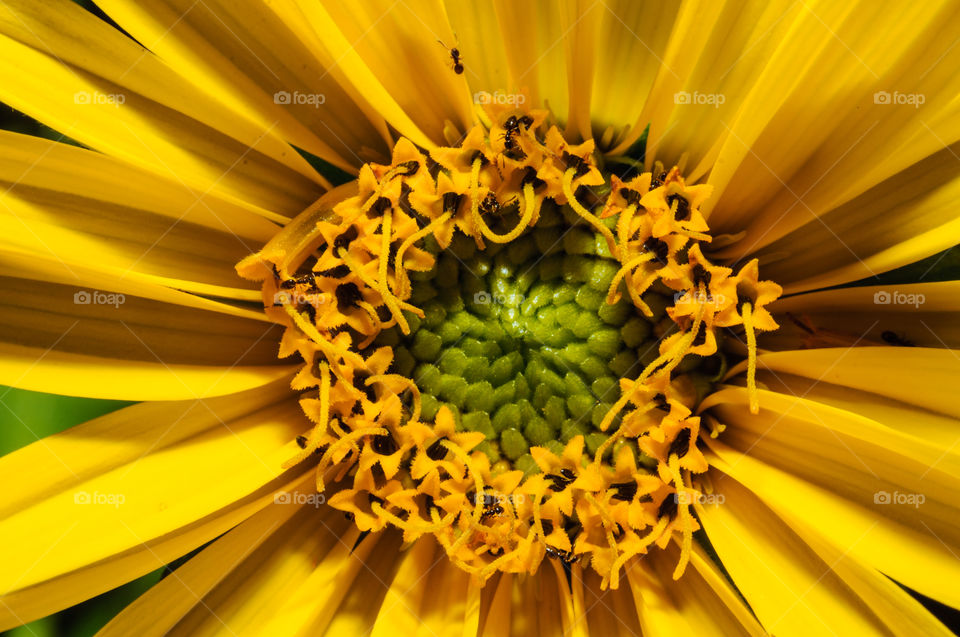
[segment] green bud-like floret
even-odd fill
[[[655,326],[673,299],[649,291],[642,296],[654,313],[653,319],[641,315],[625,292],[616,304],[606,303],[608,289],[619,268],[601,234],[563,211],[546,205],[538,225],[508,245],[489,244],[485,250],[478,250],[473,240],[458,234],[446,252],[434,247],[438,262],[432,273],[413,273],[411,301],[424,311],[423,319],[405,311],[412,332],[403,336],[396,326],[379,334],[374,346],[390,346],[395,353],[390,372],[412,377],[421,392],[423,419],[432,420],[442,405],[452,410],[459,429],[483,433],[487,440],[475,449],[488,455],[492,464],[505,460],[528,474],[539,471],[529,452],[531,446],[543,446],[558,454],[573,436],[584,435],[587,453],[594,454],[621,423],[618,417],[606,432],[598,427],[620,395],[620,378],[636,379],[645,364],[656,357]],[[680,371],[693,371],[698,361],[685,361]],[[709,384],[701,372],[696,380]]]

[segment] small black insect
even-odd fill
[[[894,346],[911,347],[915,347],[914,343],[892,331],[883,331],[880,337],[887,343]]]
[[[501,204],[493,192],[489,192],[479,205],[480,212],[484,214],[495,214],[500,212]]]
[[[455,73],[459,75],[463,73],[464,71],[463,59],[458,47],[451,48],[447,47],[442,41],[438,40],[441,45],[448,49],[452,62],[452,67]]]
[[[494,506],[484,509],[480,517],[481,521],[489,517],[495,517],[501,515],[504,511],[501,505],[495,505]]]
[[[571,552],[559,550],[549,545],[545,545],[545,549],[548,556],[562,561],[568,564],[576,562],[580,559],[580,556],[576,555]]]

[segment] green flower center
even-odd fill
[[[437,256],[437,266],[429,272],[412,273],[411,303],[423,309],[424,319],[405,312],[411,331],[405,337],[397,327],[382,331],[375,345],[394,347],[393,371],[413,379],[422,393],[422,419],[432,421],[441,405],[449,406],[459,429],[481,432],[487,438],[477,449],[487,454],[496,472],[517,468],[529,474],[539,472],[528,448],[542,445],[559,455],[572,436],[583,435],[591,458],[620,423],[619,415],[605,432],[598,427],[620,395],[619,378],[634,379],[659,355],[658,338],[675,326],[664,311],[673,301],[672,292],[649,291],[642,296],[653,311],[653,317],[644,317],[626,295],[613,305],[606,302],[608,289],[619,267],[603,237],[567,208],[545,203],[537,226],[507,245],[490,244],[481,252],[472,239],[458,233],[448,250],[441,250],[430,237],[427,248]],[[697,400],[707,393],[723,361],[689,355],[676,370],[689,376]],[[639,461],[653,468],[657,462],[641,453],[633,440],[620,439],[606,453],[615,454],[622,445],[630,445]]]

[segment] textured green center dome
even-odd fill
[[[482,432],[488,439],[478,447],[495,463],[503,461],[530,473],[538,470],[527,450],[533,445],[546,446],[558,454],[571,437],[583,434],[591,455],[620,424],[617,418],[605,433],[597,428],[620,394],[619,378],[635,378],[658,355],[654,330],[671,298],[654,293],[643,295],[655,313],[651,319],[641,315],[627,297],[612,305],[606,302],[608,289],[619,268],[603,237],[570,211],[545,204],[540,221],[532,230],[506,245],[490,244],[481,252],[468,237],[458,234],[447,251],[433,245],[438,265],[428,273],[412,273],[412,303],[425,311],[423,320],[407,312],[412,332],[404,337],[396,327],[382,332],[375,344],[394,347],[394,371],[412,378],[421,390],[423,419],[432,420],[441,405],[449,406],[460,429]]]

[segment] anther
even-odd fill
[[[676,436],[670,446],[668,456],[676,455],[679,458],[683,458],[688,452],[690,447],[692,431],[688,428],[683,428]]]
[[[676,201],[677,207],[675,213],[675,220],[680,221],[688,220],[690,217],[690,209],[689,202],[682,196],[678,194],[671,194],[666,199],[667,203],[671,208]]]
[[[634,480],[629,482],[616,483],[609,485],[617,492],[611,496],[614,499],[627,502],[632,501],[637,492],[638,486]]]

